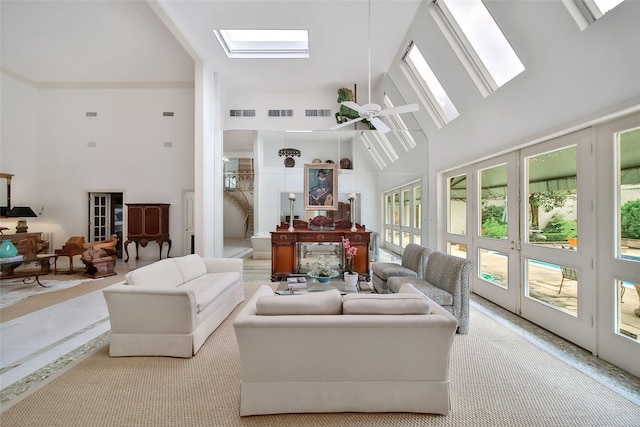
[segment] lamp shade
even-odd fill
[[[7,217],[20,218],[22,218],[37,217],[36,213],[29,207],[24,207],[15,206],[17,207],[13,207],[7,214]]]

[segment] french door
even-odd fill
[[[384,213],[384,220],[383,241],[384,247],[401,255],[404,248],[410,243],[421,244],[422,202],[422,189],[419,182],[413,182],[399,188],[383,193]]]
[[[90,193],[89,197],[90,201],[89,212],[90,210],[89,237],[89,241],[99,241],[108,239],[110,237],[111,223],[111,195],[107,193]]]
[[[591,351],[595,351],[595,312],[596,293],[592,250],[595,246],[595,224],[592,207],[594,202],[594,160],[591,152],[593,129],[590,128],[521,150],[521,239],[522,297],[521,312],[522,316],[547,329]]]
[[[476,267],[472,283],[472,291],[590,350],[594,350],[595,283],[592,272],[592,255],[586,247],[593,247],[593,233],[588,232],[594,225],[591,209],[593,197],[585,188],[593,188],[592,175],[584,172],[593,169],[590,140],[591,130],[585,130],[522,150],[513,152],[449,172],[443,176],[443,193],[447,198],[444,215],[447,223],[442,239],[449,253],[474,260]]]

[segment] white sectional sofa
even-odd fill
[[[191,357],[196,354],[207,338],[229,315],[238,304],[244,301],[243,276],[243,259],[219,258],[201,258],[198,254],[164,259],[125,274],[125,280],[103,289],[110,317],[111,329],[110,356],[158,356]]]
[[[450,408],[449,369],[450,351],[457,324],[455,317],[410,285],[403,286],[398,294],[350,294],[343,297],[336,291],[277,297],[269,286],[262,285],[233,321],[240,352],[241,370],[241,392],[240,415],[287,413],[346,412],[407,412],[447,414]]]

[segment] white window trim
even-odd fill
[[[425,108],[438,128],[443,128],[447,123],[445,119],[446,115],[443,110],[430,92],[424,88],[424,84],[421,83],[421,77],[417,76],[406,61],[404,61],[400,64],[400,68],[413,90],[416,94],[421,103]]]
[[[442,7],[438,2],[434,1],[429,8],[431,15],[472,79],[480,91],[483,97],[486,97],[498,89],[499,87],[482,61],[464,35],[464,33],[446,7]]]

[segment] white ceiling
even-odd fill
[[[185,82],[194,80],[194,67],[190,53],[211,64],[224,83],[226,93],[265,89],[297,92],[334,91],[339,87],[357,83],[360,102],[367,92],[369,29],[368,0],[299,0],[269,1],[220,0],[100,1],[21,1],[1,0],[1,61],[3,69],[36,83],[139,82]],[[228,59],[218,44],[212,30],[218,28],[309,29],[311,58],[282,60],[252,59]],[[421,0],[371,0],[372,44],[372,73],[374,84],[389,67],[418,8]],[[189,54],[181,46],[178,39],[189,44]]]

